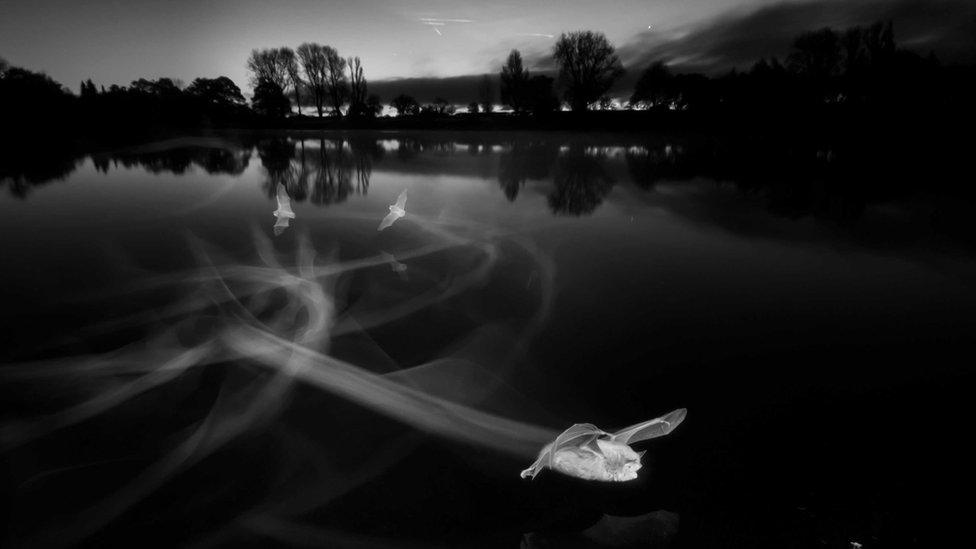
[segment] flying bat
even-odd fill
[[[608,433],[591,424],[575,424],[558,436],[554,441],[543,448],[535,462],[521,473],[521,478],[533,478],[543,469],[548,467],[570,476],[584,479],[613,482],[634,480],[641,465],[640,460],[644,452],[635,452],[629,444],[667,435],[685,419],[686,409],[682,408],[673,411],[663,416],[628,427],[614,433]]]
[[[273,231],[276,236],[284,232],[289,226],[290,220],[295,218],[296,216],[291,207],[291,203],[290,198],[286,191],[285,186],[279,183],[278,186],[276,196],[278,207],[273,213],[276,221],[273,227]]]
[[[394,255],[384,251],[381,251],[380,253],[388,263],[392,271],[398,274],[401,278],[406,279],[407,265],[401,262],[397,261]]]
[[[405,216],[405,205],[407,198],[407,191],[403,190],[399,195],[395,204],[389,206],[389,213],[382,220],[377,230],[381,231],[391,226],[396,221]]]

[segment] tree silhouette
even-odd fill
[[[361,62],[359,57],[350,57],[347,61],[350,72],[349,99],[349,105],[348,114],[352,117],[365,117],[369,116],[369,110],[367,106],[367,84]]]
[[[831,28],[825,28],[802,34],[795,39],[788,60],[788,66],[798,74],[816,81],[823,81],[839,73],[841,56],[840,47],[840,41],[836,33]]]
[[[529,71],[523,68],[522,57],[518,50],[512,49],[500,73],[501,91],[501,101],[511,107],[515,113],[522,113],[526,108],[529,77]]]
[[[330,47],[325,47],[327,74],[326,89],[332,101],[335,116],[342,116],[341,106],[344,104],[349,92],[348,86],[345,75],[346,61],[340,56],[336,50]]]
[[[319,117],[323,117],[323,110],[328,96],[329,76],[329,56],[338,54],[331,47],[313,43],[303,43],[297,49],[297,55],[303,69],[308,88]]]
[[[553,57],[560,67],[559,75],[561,84],[565,91],[565,97],[574,111],[585,111],[589,104],[597,100],[608,92],[614,81],[622,75],[624,71],[614,48],[603,34],[590,31],[579,31],[566,34],[562,34],[553,49]]]
[[[391,101],[391,105],[397,112],[399,116],[420,114],[420,106],[416,99],[411,96],[403,94],[400,94]]]
[[[254,96],[252,100],[252,107],[258,113],[264,116],[275,118],[283,118],[290,110],[290,103],[283,90],[279,85],[272,81],[262,79],[258,83],[254,91]]]
[[[252,50],[247,62],[247,68],[252,74],[251,78],[253,86],[257,86],[261,80],[271,81],[282,90],[287,89],[290,81],[289,77],[288,56],[284,51],[289,48],[269,48],[271,49]]]
[[[479,106],[477,102],[470,102],[468,106],[468,113],[471,114],[477,114],[479,111]]]
[[[376,94],[371,94],[367,97],[366,106],[366,112],[368,116],[373,117],[377,117],[382,113],[383,109],[382,101],[380,97]]]
[[[449,115],[454,114],[455,110],[454,106],[445,99],[441,97],[435,97],[433,103],[426,105],[422,108],[421,112],[425,114],[438,115]]]
[[[553,92],[554,78],[541,75],[537,75],[530,78],[526,85],[524,96],[524,108],[530,111],[537,116],[542,116],[552,112],[558,110],[560,106],[559,101]]]
[[[485,74],[482,79],[479,86],[479,98],[482,112],[487,113],[492,113],[494,102],[494,91],[492,83],[489,76]]]
[[[141,78],[131,83],[129,89],[133,92],[140,94],[162,98],[172,98],[182,94],[180,81],[168,78],[160,78],[156,80],[150,80]]]
[[[668,106],[673,100],[673,82],[674,78],[667,66],[662,61],[657,61],[644,70],[637,82],[630,100],[630,105],[650,108],[664,106]]]
[[[238,86],[229,78],[222,76],[214,79],[204,78],[196,78],[186,90],[188,94],[198,97],[211,104],[226,106],[239,105],[244,104],[245,100]]]
[[[300,90],[304,85],[299,66],[295,52],[290,48],[286,47],[279,49],[279,54],[285,67],[289,82],[293,89],[295,97],[295,105],[297,114],[301,115],[301,105]]]
[[[98,91],[94,83],[90,78],[85,81],[81,82],[80,89],[80,97],[84,99],[89,99],[97,96]]]

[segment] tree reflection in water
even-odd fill
[[[574,143],[557,159],[553,178],[554,188],[547,198],[551,211],[558,215],[572,215],[577,216],[591,214],[602,202],[614,185],[614,181],[608,173],[606,167],[606,153],[598,149],[590,149],[579,143]]]

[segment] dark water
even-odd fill
[[[835,547],[928,546],[962,529],[970,508],[953,500],[969,494],[971,358],[976,312],[972,196],[953,187],[923,159],[875,150],[863,153],[816,143],[789,144],[691,138],[430,133],[426,134],[248,135],[180,139],[78,156],[44,146],[6,171],[0,191],[0,271],[5,546],[351,546],[601,546],[633,541],[640,546]],[[613,429],[682,408],[689,409],[686,421],[672,435],[636,445],[647,452],[639,480],[614,485],[576,480],[547,471],[531,482],[518,477],[548,437],[578,421]],[[382,232],[376,227],[404,189],[407,215]],[[635,528],[592,527],[603,516],[642,517]],[[284,227],[273,214],[285,194],[295,215]]]

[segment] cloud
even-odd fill
[[[436,97],[441,97],[454,104],[465,104],[478,99],[478,87],[483,76],[479,74],[450,77],[424,77],[404,78],[372,81],[368,84],[370,93],[377,93],[386,103],[394,97],[402,93],[412,96],[422,103],[431,102]],[[495,82],[497,100],[497,75],[490,75]]]
[[[879,20],[893,20],[896,42],[902,47],[926,54],[932,51],[946,64],[976,64],[976,3],[969,0],[869,0],[865,2],[849,2],[842,0],[815,0],[777,4],[751,10],[733,10],[706,21],[680,28],[644,31],[617,49],[627,71],[610,93],[628,96],[642,70],[656,60],[667,60],[675,71],[720,74],[734,67],[746,69],[762,57],[785,57],[795,37],[802,32],[827,27],[842,29],[856,25],[868,25]],[[440,96],[460,105],[477,99],[477,90],[482,74],[451,77],[420,77],[371,82],[369,86],[387,100],[400,93],[408,93],[423,102]],[[536,74],[555,76],[556,67],[551,57],[551,43],[547,39],[544,44],[526,46],[519,44],[525,64]],[[499,68],[490,74],[497,84],[497,73],[505,59],[499,58],[491,62]]]
[[[668,61],[675,70],[690,72],[721,73],[734,67],[747,68],[761,57],[785,57],[794,38],[802,32],[825,27],[841,29],[857,25],[868,25],[879,20],[892,20],[898,45],[926,54],[932,50],[946,63],[976,63],[976,3],[966,0],[872,0],[865,2],[848,2],[841,0],[815,0],[801,3],[780,3],[751,11],[733,10],[703,23],[665,34],[650,31],[642,33],[618,50],[624,64],[635,72],[658,60]]]

